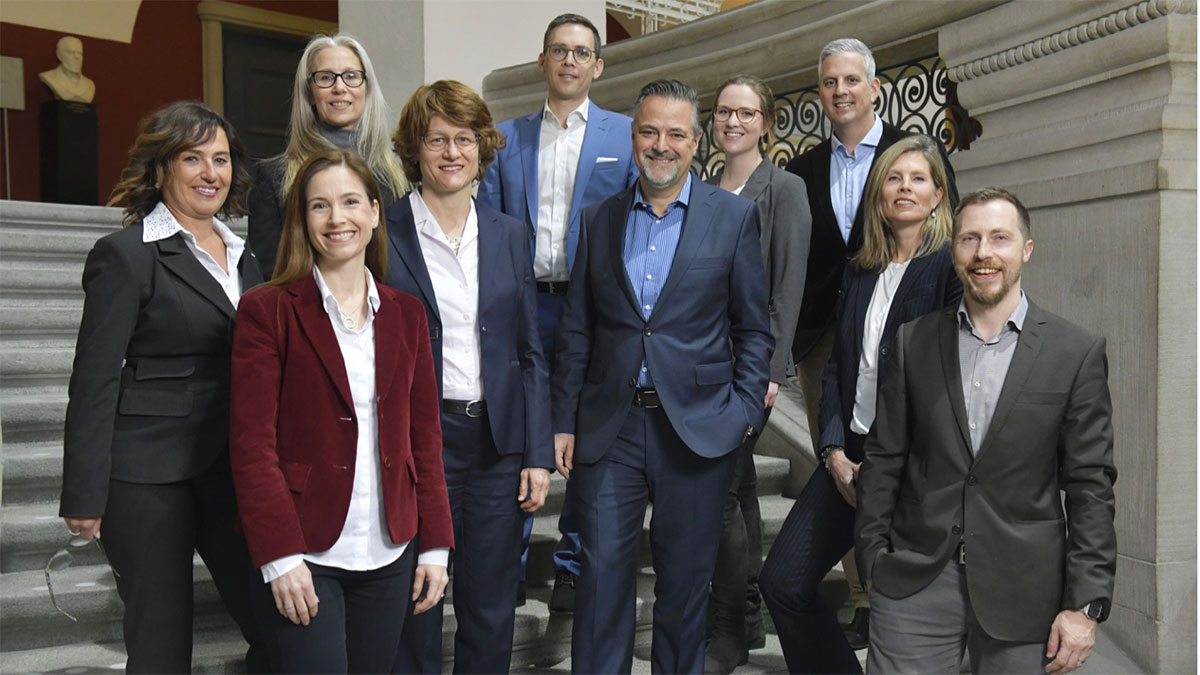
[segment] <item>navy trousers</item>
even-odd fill
[[[704,667],[705,615],[722,520],[722,506],[737,456],[733,452],[714,460],[693,454],[675,432],[663,410],[632,407],[613,446],[596,464],[577,464],[572,482],[577,482],[582,548],[582,573],[577,586],[572,645],[572,670],[576,673],[629,673],[632,666],[637,586],[638,552],[647,502],[654,504],[649,536],[656,579],[651,670],[657,673],[701,673]]]
[[[442,413],[443,460],[454,529],[455,546],[451,560],[453,572],[453,600],[457,627],[454,640],[454,673],[507,673],[511,658],[519,568],[522,515],[517,500],[523,454],[498,455],[486,414],[478,418]],[[441,674],[443,603],[420,615],[413,615],[411,600],[392,673]]]

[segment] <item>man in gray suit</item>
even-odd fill
[[[1020,272],[1033,250],[1027,211],[1017,198],[1004,190],[986,189],[964,196],[956,212],[952,255],[965,292],[959,308],[932,313],[902,327],[881,385],[877,418],[867,441],[858,483],[856,542],[859,568],[870,590],[872,617],[867,672],[957,672],[966,646],[974,672],[1065,673],[1082,665],[1094,646],[1096,625],[1109,614],[1116,566],[1111,412],[1104,339],[1033,305],[1020,289]]]

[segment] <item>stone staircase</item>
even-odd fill
[[[94,547],[86,547],[70,569],[54,574],[56,597],[78,619],[77,623],[57,613],[51,605],[43,570],[46,560],[69,539],[57,512],[62,458],[62,431],[74,346],[83,300],[80,279],[84,258],[97,238],[120,227],[120,210],[111,208],[0,201],[0,539],[0,673],[55,672],[81,673],[121,670],[125,661],[120,620],[122,609],[111,574]],[[551,668],[570,656],[571,615],[550,614],[548,605],[554,574],[551,558],[566,481],[555,475],[548,502],[536,520],[529,559],[527,604],[517,610],[513,670]],[[764,525],[764,549],[768,549],[790,508],[794,486],[812,470],[811,449],[800,449],[791,439],[802,437],[803,416],[795,402],[781,402],[759,451],[792,458],[756,457]],[[245,644],[225,613],[207,571],[197,557],[195,564],[195,645],[192,668],[198,672],[240,672]],[[653,600],[649,545],[642,545],[637,616],[639,645],[649,645]],[[447,666],[452,662],[454,619],[448,604],[443,645]],[[791,473],[791,463],[808,457],[796,474]]]

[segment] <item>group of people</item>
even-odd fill
[[[572,671],[586,673],[630,672],[633,656],[639,549],[648,502],[655,596],[651,664],[654,672],[730,672],[765,642],[761,604],[766,601],[791,672],[861,672],[850,640],[867,640],[869,672],[956,672],[967,648],[975,672],[1067,672],[1085,661],[1111,602],[1115,560],[1111,413],[1103,341],[1037,307],[1020,291],[1020,269],[1033,250],[1026,207],[1003,189],[959,195],[943,148],[933,139],[887,126],[872,110],[879,90],[870,49],[854,38],[831,41],[819,56],[819,93],[833,136],[782,169],[763,158],[775,124],[774,93],[757,77],[736,76],[717,89],[710,124],[725,164],[705,183],[689,170],[704,128],[697,92],[675,79],[645,84],[629,117],[597,107],[587,93],[604,68],[598,31],[585,17],[564,13],[548,25],[537,62],[548,83],[542,111],[495,125],[483,98],[460,82],[441,80],[415,90],[394,132],[367,52],[349,35],[314,38],[297,66],[287,150],[252,166],[231,124],[200,102],[171,103],[145,120],[112,200],[125,203],[125,229],[97,241],[84,268],[85,303],[67,409],[61,513],[71,533],[104,540],[123,603],[128,672],[188,672],[192,645],[192,555],[198,550],[247,642],[249,672],[442,672],[442,602],[453,577],[455,673],[508,672],[532,516],[545,502],[553,469],[567,478],[550,609],[573,612]],[[779,392],[798,374],[820,460],[764,562],[752,451]],[[846,576],[870,594],[854,624],[844,629],[816,591],[823,577],[853,549]],[[248,244],[223,221],[249,214]]]

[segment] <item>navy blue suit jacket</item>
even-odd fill
[[[820,449],[830,446],[845,447],[845,439],[852,419],[866,318],[880,270],[863,270],[852,263],[846,265],[843,276],[842,292],[835,310],[835,339],[832,355],[823,372],[823,390],[820,408]],[[882,333],[877,355],[878,372],[881,376],[890,355],[897,330],[903,324],[931,312],[958,305],[963,293],[962,284],[954,271],[948,245],[927,256],[912,259],[904,273],[891,303]],[[851,460],[858,462],[863,458],[855,455]]]
[[[500,455],[523,453],[525,467],[554,468],[553,440],[550,430],[548,370],[538,334],[536,291],[531,264],[520,223],[476,201],[479,235],[479,312],[482,376],[493,438]],[[436,378],[440,392],[442,384],[442,325],[437,300],[421,249],[408,196],[398,199],[386,212],[389,256],[388,285],[422,300],[429,323]]]
[[[679,437],[693,452],[704,457],[719,457],[737,448],[750,428],[760,430],[774,340],[770,331],[767,294],[759,238],[759,216],[754,203],[693,178],[690,199],[672,266],[650,319],[644,319],[623,261],[624,238],[635,189],[630,188],[583,211],[580,243],[567,294],[554,379],[554,432],[576,434],[575,462],[596,463],[612,445],[633,401],[639,368],[645,359],[666,413]]]
[[[632,120],[627,116],[603,109],[591,102],[576,174],[567,235],[568,265],[573,265],[580,237],[580,217],[584,207],[598,202],[632,185],[637,180],[638,170],[632,158]],[[536,113],[505,121],[496,126],[507,138],[506,146],[498,151],[478,190],[477,201],[523,221],[527,227],[531,260],[536,246],[538,189],[538,154],[543,116],[540,108]]]

